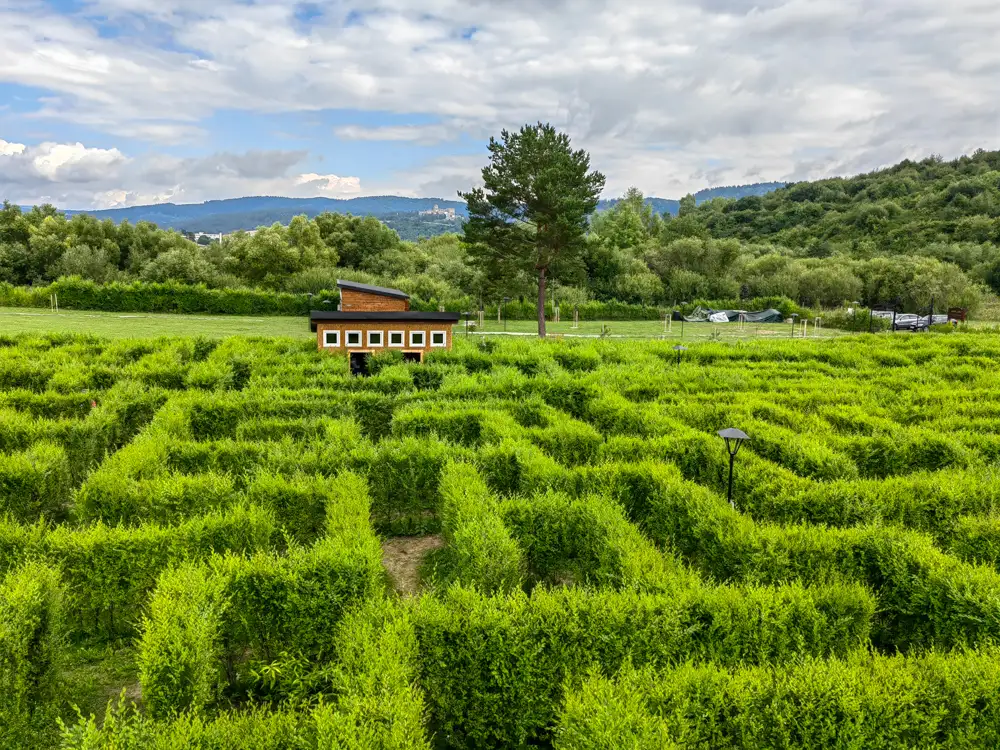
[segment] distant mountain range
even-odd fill
[[[467,216],[466,205],[461,201],[430,198],[411,198],[396,196],[373,196],[348,199],[265,197],[250,197],[210,201],[196,204],[174,204],[170,203],[99,210],[66,210],[67,215],[86,213],[100,219],[111,219],[117,223],[126,220],[134,224],[140,221],[152,222],[161,227],[193,232],[226,233],[279,223],[286,224],[296,215],[303,214],[312,217],[324,212],[349,213],[360,216],[371,215],[384,221],[398,231],[405,240],[458,230],[460,223],[440,215],[420,215],[420,211],[453,208],[459,217]],[[748,195],[761,195],[782,187],[784,183],[773,182],[750,185],[713,188],[700,191],[694,195],[699,203],[716,197],[739,198]],[[649,197],[646,201],[659,213],[677,214],[679,201]],[[603,200],[597,210],[606,210],[615,204],[617,200]]]
[[[698,204],[717,198],[737,199],[751,195],[763,195],[786,186],[787,183],[779,182],[770,182],[736,186],[728,186],[704,189],[693,194]],[[680,201],[676,200],[651,197],[645,199],[646,204],[651,206],[655,212],[661,214],[668,213],[675,217],[678,213]],[[598,206],[598,212],[609,209],[617,203],[619,199],[607,199],[601,201]]]

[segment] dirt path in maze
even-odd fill
[[[400,596],[413,596],[420,591],[420,566],[427,554],[442,547],[444,543],[441,535],[428,535],[424,536],[392,537],[382,542],[383,564]]]

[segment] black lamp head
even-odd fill
[[[727,449],[731,456],[735,456],[743,442],[750,439],[748,435],[739,429],[733,428],[726,428],[718,432],[718,435],[724,439]]]

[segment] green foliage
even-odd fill
[[[37,731],[53,720],[55,701],[59,698],[59,666],[63,651],[63,590],[57,572],[41,564],[29,562],[17,570],[6,575],[0,584],[0,742],[6,748],[31,748]]]
[[[547,735],[546,727],[558,711],[564,685],[580,679],[593,667],[612,674],[625,663],[666,665],[704,657],[725,664],[793,660],[807,654],[846,654],[865,638],[874,603],[860,589],[847,587],[811,592],[799,587],[661,595],[536,589],[530,598],[521,595],[488,597],[456,587],[437,598],[421,599],[413,620],[419,645],[420,675],[432,717],[449,747],[517,747]]]
[[[442,471],[448,459],[458,454],[448,444],[428,439],[409,438],[384,440],[366,451],[358,452],[352,459],[366,474],[371,492],[373,514],[378,528],[385,533],[411,534],[435,530],[440,526],[436,513],[440,505],[440,482]]]
[[[443,571],[438,571],[438,576],[448,581],[475,586],[485,592],[518,590],[524,582],[526,570],[524,554],[506,526],[497,501],[475,469],[468,464],[452,463],[445,468],[441,480],[442,507],[440,512],[442,528],[446,541],[442,562]]]
[[[488,280],[494,284],[506,277],[518,274],[538,275],[538,332],[545,337],[545,318],[546,282],[550,269],[556,274],[573,274],[584,248],[588,217],[595,211],[605,179],[601,173],[590,170],[589,155],[584,151],[571,149],[569,137],[548,124],[525,125],[516,134],[503,129],[500,141],[490,138],[490,164],[482,170],[484,186],[460,195],[467,203],[469,218],[464,227],[464,238],[471,256]]]
[[[65,450],[50,443],[37,443],[23,452],[6,455],[0,454],[0,511],[21,520],[31,521],[43,515],[55,519],[62,517],[69,497],[70,481],[70,467]]]
[[[228,602],[224,594],[223,581],[202,567],[187,565],[162,574],[150,603],[149,614],[144,622],[138,657],[144,704],[152,718],[165,718],[187,709],[200,713],[216,696],[221,650],[221,619]]]
[[[699,745],[741,748],[778,747],[990,747],[1000,741],[998,730],[997,673],[992,665],[997,655],[990,649],[980,653],[934,654],[912,658],[872,656],[824,661],[809,659],[800,664],[775,668],[753,667],[727,672],[713,666],[687,666],[661,673],[650,670],[627,670],[613,681],[594,675],[568,696],[556,733],[555,748],[594,748],[615,747],[654,748]]]

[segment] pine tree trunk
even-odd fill
[[[539,273],[538,310],[538,333],[539,337],[544,338],[546,334],[545,307],[546,293],[546,268],[540,268]]]

